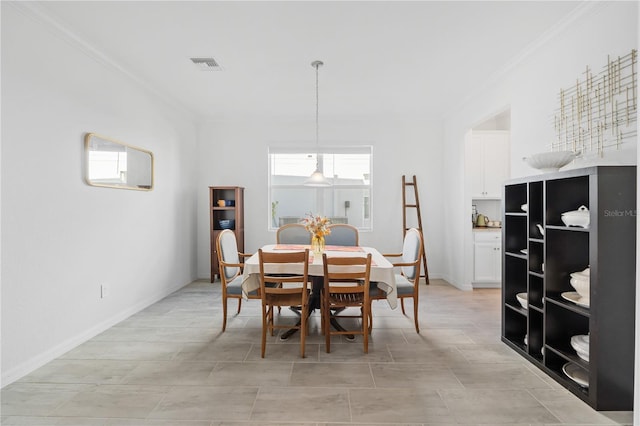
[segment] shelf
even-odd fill
[[[590,315],[590,309],[583,307],[577,305],[571,302],[566,300],[559,295],[555,295],[551,296],[548,295],[545,299],[547,301],[560,306],[574,312],[584,316],[589,317]]]
[[[223,231],[228,229],[234,233],[236,238],[237,246],[239,252],[244,252],[244,188],[232,186],[209,186],[210,245],[210,254],[211,282],[214,283],[216,276],[220,275],[218,254],[217,251],[216,240]],[[235,225],[231,228],[222,228],[218,223],[223,220],[233,220]],[[235,204],[222,206],[217,203],[221,200],[225,200],[228,204]]]
[[[522,259],[526,260],[527,259],[527,255],[519,253],[507,252],[505,252],[505,256],[506,255]]]
[[[529,309],[537,311],[541,313],[543,313],[545,308],[541,307],[531,304],[530,304],[528,305]]]
[[[563,225],[547,225],[546,224],[545,229],[557,230],[575,232],[589,232],[590,228],[575,227],[571,227]]]
[[[630,411],[633,407],[635,330],[629,319],[635,314],[636,284],[636,217],[618,212],[633,212],[636,208],[636,166],[595,166],[513,179],[506,182],[504,188],[503,272],[502,341],[596,410]],[[571,273],[581,271],[590,266],[591,307],[584,307],[562,297],[562,293],[576,291],[570,284]],[[591,210],[589,228],[566,226],[562,221],[562,213],[577,210],[582,204]],[[570,345],[572,336],[590,334],[590,362],[582,360]],[[562,371],[567,362],[583,370],[589,382],[589,388],[582,387]],[[522,291],[528,294],[529,304],[527,309],[521,309],[514,296]],[[527,204],[527,213],[520,211],[521,204]],[[523,344],[526,334],[528,345]],[[519,253],[526,248],[527,254]]]
[[[545,351],[550,350],[554,352],[558,355],[565,359],[566,361],[575,363],[585,370],[589,371],[589,363],[577,356],[574,350],[569,346],[570,350],[557,348],[549,345],[545,345]]]
[[[523,315],[526,317],[528,314],[527,310],[523,308],[522,307],[522,306],[518,304],[518,305],[507,303],[505,303],[505,306],[510,309]]]

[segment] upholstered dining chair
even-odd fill
[[[368,342],[369,328],[367,323],[370,317],[370,274],[372,257],[370,253],[365,257],[332,257],[323,252],[324,284],[321,300],[322,328],[325,335],[326,352],[330,353],[331,335],[348,335],[361,334],[363,337],[364,353],[368,353]],[[349,330],[342,329],[332,330],[330,321],[341,318],[361,318],[361,328]],[[352,307],[358,308],[359,314],[342,315],[336,316],[333,310],[340,310]]]
[[[259,254],[260,278],[260,288],[262,303],[262,324],[261,355],[264,359],[266,348],[266,334],[269,330],[273,336],[275,328],[299,329],[301,345],[300,349],[301,357],[305,358],[305,343],[307,331],[309,284],[308,268],[309,264],[309,250],[294,252],[267,252],[260,249]],[[301,312],[301,319],[299,325],[281,324],[276,324],[274,320],[274,307],[289,306],[292,305],[300,306]],[[282,274],[280,265],[287,264],[287,274]]]
[[[277,229],[276,236],[276,244],[292,244],[309,245],[311,241],[311,233],[307,230],[303,224],[295,223],[293,224],[287,224],[282,226]]]
[[[330,235],[325,236],[325,245],[350,246],[359,246],[359,237],[358,230],[355,226],[348,224],[329,224]]]
[[[404,303],[404,299],[409,298],[413,298],[414,320],[416,332],[419,333],[418,311],[419,299],[419,289],[420,267],[422,252],[422,236],[419,230],[415,228],[411,228],[406,232],[403,243],[402,253],[388,253],[383,255],[391,260],[396,257],[397,261],[391,263],[399,269],[399,273],[394,274],[397,287],[397,295],[401,303],[402,314],[406,315]],[[371,286],[371,300],[375,300],[386,299],[386,295],[379,289],[375,286]],[[370,319],[370,327],[372,322]]]
[[[238,304],[237,314],[240,313],[242,302],[242,272],[243,264],[240,260],[252,255],[238,252],[236,235],[230,230],[223,230],[218,236],[216,241],[218,260],[221,272],[222,299],[223,307],[223,318],[222,331],[224,332],[226,328],[228,299],[238,299]],[[248,295],[249,298],[260,299],[259,291],[255,291]]]

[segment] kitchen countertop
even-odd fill
[[[475,227],[474,225],[473,230],[473,232],[499,232],[503,229],[500,227]]]

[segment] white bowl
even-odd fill
[[[522,292],[524,293],[520,293],[516,294],[516,297],[521,306],[526,309],[528,308],[528,297],[526,292]]]
[[[529,211],[528,210],[528,204],[522,204],[521,206],[521,210],[525,212]]]
[[[544,172],[557,172],[561,167],[565,166],[575,159],[576,155],[573,151],[558,151],[556,152],[549,152],[534,154],[529,157],[524,157],[523,160],[530,166]]]
[[[590,216],[588,208],[583,205],[576,210],[565,212],[561,214],[561,219],[563,223],[567,226],[576,226],[584,228],[588,228],[590,223]]]
[[[569,282],[580,296],[586,298],[590,298],[590,282],[589,278],[572,277]]]

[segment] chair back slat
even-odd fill
[[[411,263],[414,265],[408,266],[403,266],[402,269],[403,275],[412,281],[419,275],[419,270],[421,255],[422,244],[421,243],[421,236],[418,230],[413,227],[406,232],[403,244],[402,257],[404,263]]]
[[[287,224],[279,227],[276,233],[276,244],[296,244],[309,245],[311,241],[311,234],[307,230],[303,224]]]
[[[330,235],[325,236],[325,242],[327,245],[348,246],[359,246],[359,237],[358,230],[355,226],[348,224],[329,224]]]
[[[217,242],[218,248],[219,263],[222,268],[222,272],[227,282],[233,280],[240,272],[240,268],[237,266],[227,266],[227,264],[232,264],[236,265],[240,263],[237,245],[236,235],[230,230],[223,230],[219,235]]]

